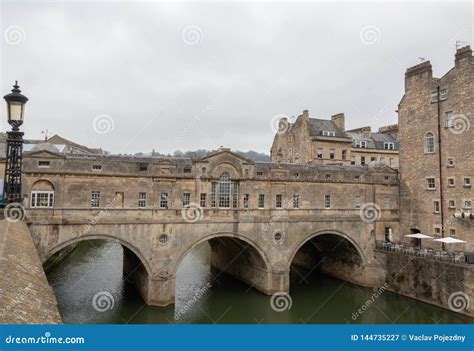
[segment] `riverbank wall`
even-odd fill
[[[386,272],[386,276],[385,280],[389,290],[395,293],[453,311],[474,318],[474,303],[473,299],[474,289],[474,265],[460,264],[443,261],[439,261],[431,258],[408,255],[402,253],[382,251],[376,250],[375,257],[378,263]]]
[[[1,274],[0,281],[0,324],[57,324],[62,323],[54,293],[48,282],[39,257],[25,221],[11,222],[0,218],[0,270]]]

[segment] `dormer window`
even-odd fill
[[[94,164],[93,166],[92,164],[92,170],[95,171],[101,171],[102,169],[102,165],[98,164]]]
[[[38,167],[43,168],[49,168],[50,166],[50,161],[38,161]]]
[[[384,149],[389,150],[394,150],[394,143],[392,142],[384,142]]]
[[[191,173],[192,169],[191,167],[185,167],[183,171],[185,173]]]
[[[335,136],[335,132],[331,131],[322,131],[322,135],[325,136]]]
[[[258,176],[263,176],[264,173],[261,171],[257,171],[256,174]]]
[[[367,148],[367,141],[359,140],[358,142],[357,140],[355,144],[356,148]]]

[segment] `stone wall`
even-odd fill
[[[474,265],[457,264],[420,257],[407,255],[393,252],[376,251],[375,256],[380,266],[385,268],[386,272],[386,282],[390,291],[450,310],[470,316],[474,318],[474,301],[471,300],[474,295]],[[468,309],[463,309],[456,311],[455,308],[464,305],[469,305]]]
[[[12,223],[5,220],[0,220],[0,270],[1,274],[0,287],[0,324],[49,324],[62,323],[53,291],[49,285],[41,263],[25,222]]]

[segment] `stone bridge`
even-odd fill
[[[101,210],[81,209],[27,209],[27,221],[41,259],[44,263],[54,254],[70,245],[84,240],[103,239],[120,243],[124,249],[124,274],[129,276],[146,303],[155,306],[166,306],[175,303],[175,291],[176,273],[183,259],[190,251],[201,243],[208,242],[212,253],[212,266],[245,282],[265,294],[290,291],[290,267],[299,267],[309,271],[316,269],[340,278],[365,286],[378,286],[384,283],[385,272],[382,266],[374,259],[375,233],[383,231],[383,222],[370,223],[362,220],[358,209],[344,210],[287,209],[275,210],[219,210],[192,208],[177,210],[140,209],[135,210],[110,208]],[[388,223],[396,223],[398,219],[398,210],[381,210],[381,218]]]

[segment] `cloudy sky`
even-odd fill
[[[308,108],[312,117],[327,118],[336,113],[345,112],[347,129],[368,125],[374,127],[396,123],[396,109],[403,92],[404,69],[420,62],[421,58],[430,59],[436,76],[442,75],[453,66],[456,40],[462,45],[473,43],[473,7],[471,2],[402,2],[339,3],[305,2],[298,3],[202,2],[42,2],[2,1],[1,89],[6,94],[16,78],[29,99],[24,129],[27,138],[40,138],[45,129],[83,144],[104,148],[117,153],[186,150],[201,148],[214,149],[222,145],[234,149],[268,152],[273,138],[272,119],[278,115],[296,116]],[[3,112],[0,124],[2,132],[7,128]]]

